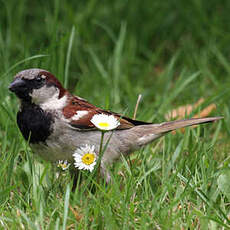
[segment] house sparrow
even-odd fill
[[[91,104],[84,99],[73,95],[63,87],[56,77],[46,70],[38,69],[28,69],[17,73],[12,83],[10,84],[9,89],[14,92],[21,102],[20,110],[17,114],[17,123],[20,130],[25,139],[28,140],[33,151],[45,159],[52,162],[56,162],[60,160],[66,160],[73,163],[73,153],[78,148],[87,145],[93,145],[98,155],[101,137],[101,132],[95,127],[91,121],[92,117],[97,114],[101,114],[112,115],[119,120],[120,124],[115,130],[105,133],[104,143],[111,138],[102,158],[101,165],[101,173],[109,181],[109,176],[106,170],[106,165],[110,164],[119,158],[121,154],[126,155],[134,151],[173,130],[188,126],[215,121],[221,119],[221,117],[214,117],[191,119],[174,121],[155,124],[134,120],[116,113],[101,109]]]

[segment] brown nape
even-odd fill
[[[40,73],[41,75],[45,75],[47,78],[46,77],[47,85],[47,86],[51,86],[54,85],[60,90],[59,97],[59,98],[63,97],[66,93],[67,92],[65,88],[64,89],[61,83],[60,83],[54,75],[47,71],[41,71]]]

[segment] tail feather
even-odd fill
[[[213,122],[224,118],[222,117],[209,117],[205,118],[194,118],[182,120],[178,120],[174,121],[166,122],[158,124],[154,127],[153,126],[152,132],[155,134],[160,134],[172,131],[176,129],[178,129],[189,126],[200,124],[208,123]]]
[[[181,120],[166,122],[158,124],[152,124],[136,126],[131,129],[135,129],[135,132],[134,132],[137,139],[137,142],[132,142],[133,146],[137,149],[139,147],[147,144],[162,136],[171,131],[189,126],[197,125],[200,124],[213,122],[224,118],[222,117],[209,117],[205,118],[193,118],[189,119]]]

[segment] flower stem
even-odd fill
[[[99,152],[98,166],[98,170],[97,179],[99,183],[100,173],[101,166],[101,162],[103,155],[103,144],[104,136],[105,132],[103,130],[101,133],[101,138]]]

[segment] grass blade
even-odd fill
[[[70,186],[68,183],[66,190],[64,205],[64,209],[63,222],[63,228],[61,229],[66,230],[66,226],[68,214],[69,207],[70,191]]]
[[[72,49],[73,44],[74,40],[75,32],[75,28],[73,25],[70,36],[68,49],[67,52],[66,62],[65,67],[64,82],[64,87],[66,88],[68,87],[69,75],[69,71],[70,61]]]

